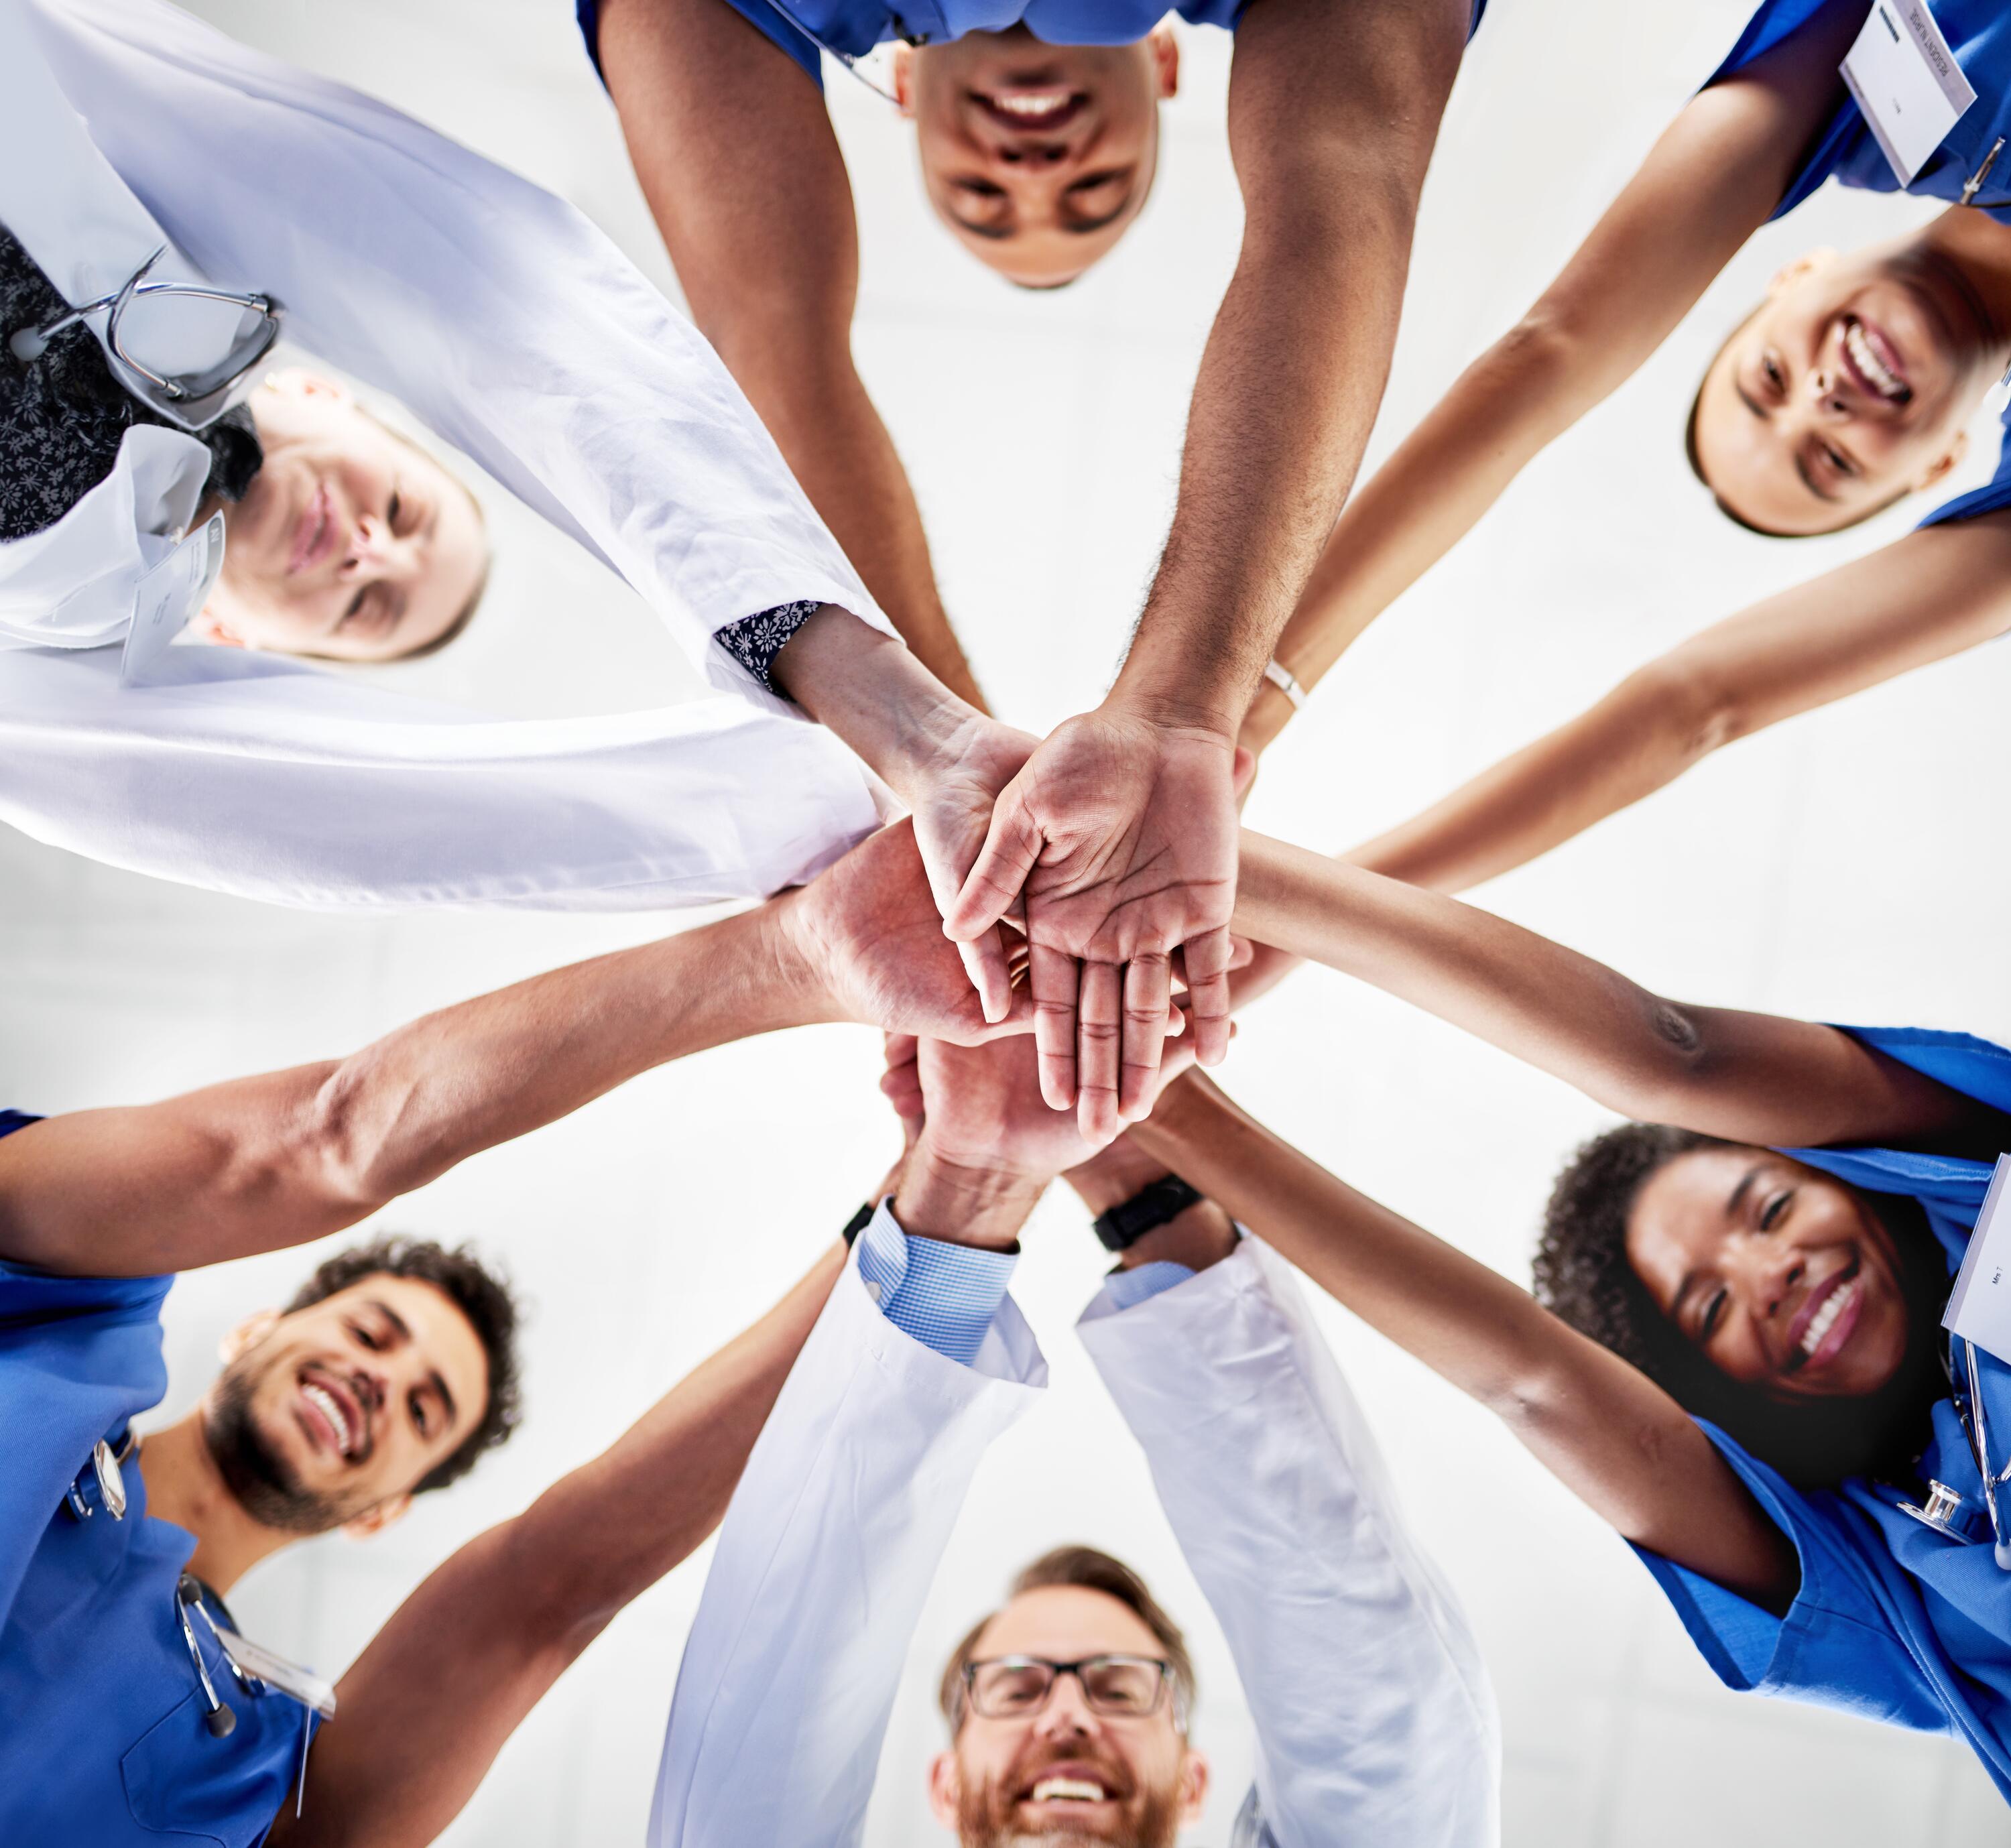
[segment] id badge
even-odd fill
[[[333,1718],[337,1701],[333,1686],[323,1678],[230,1629],[217,1626],[217,1640],[237,1668],[246,1675],[262,1681],[325,1718]]]
[[[190,534],[139,579],[135,608],[122,657],[121,684],[131,685],[143,678],[204,604],[220,571],[225,553],[225,523],[220,513]]]
[[[2001,1360],[2011,1360],[2011,1154],[1999,1157],[1942,1319],[1942,1327]]]
[[[1870,15],[1839,71],[1901,186],[1908,187],[1977,98],[1924,0],[1875,0]]]

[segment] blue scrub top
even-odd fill
[[[901,39],[917,45],[956,39],[971,31],[1000,32],[1020,23],[1048,45],[1115,46],[1141,41],[1171,12],[1191,24],[1235,29],[1247,0],[1183,0],[1170,9],[1160,0],[903,0],[898,10],[883,0],[785,0],[780,7],[767,0],[728,0],[731,5],[821,85],[819,48],[793,21],[799,21],[833,49],[854,58],[864,56],[878,45]],[[576,15],[590,55],[599,69],[598,0],[575,0]],[[1474,0],[1470,30],[1479,24],[1486,0]]]
[[[2002,1793],[2011,1800],[2011,1574],[1998,1568],[1990,1544],[1959,1544],[1937,1535],[1898,1509],[1896,1491],[1857,1478],[1831,1491],[1798,1489],[1708,1422],[1698,1422],[1798,1551],[1802,1583],[1791,1609],[1778,1618],[1700,1576],[1646,1550],[1636,1548],[1714,1671],[1728,1687],[1834,1707],[1890,1724],[1961,1736],[1977,1754]],[[1920,1202],[1954,1275],[1994,1171],[1991,1163],[1898,1149],[1786,1150],[1787,1153],[1865,1191],[1907,1195]],[[2011,1113],[2011,1050],[1969,1036],[1926,1030],[1848,1029],[1873,1048],[1998,1109]],[[1982,1506],[1979,1471],[1951,1401],[1938,1403],[1920,1472],[1963,1492],[1972,1509]],[[1978,1351],[1986,1422],[2000,1468],[2011,1438],[2011,1369]]]
[[[208,1848],[255,1848],[289,1796],[302,1755],[307,1710],[279,1693],[254,1698],[237,1687],[212,1640],[198,1625],[213,1683],[237,1715],[236,1729],[226,1739],[211,1738],[174,1607],[175,1587],[195,1544],[186,1530],[147,1516],[143,1473],[129,1461],[124,1472],[130,1504],[123,1522],[101,1509],[78,1522],[63,1498],[99,1439],[117,1439],[131,1419],[158,1405],[167,1387],[159,1312],[173,1277],[62,1278],[0,1262],[0,1842],[9,1848],[159,1848],[162,1839]],[[0,1137],[36,1120],[0,1111]]]
[[[2007,142],[1971,205],[2011,226],[2011,8],[2002,0],[1931,0],[1929,9],[1977,97],[1905,192],[1955,203],[1999,137]],[[1771,216],[1778,219],[1801,204],[1831,177],[1847,187],[1890,193],[1902,190],[1854,99],[1846,96]],[[1755,13],[1732,50],[1709,81],[1716,82],[1764,54],[1823,9],[1824,0],[1771,0]],[[1998,468],[1991,482],[1945,504],[1920,523],[1926,525],[2011,507],[2011,405],[2007,407]]]

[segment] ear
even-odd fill
[[[1205,1754],[1191,1747],[1186,1748],[1176,1781],[1180,1821],[1185,1825],[1200,1821],[1211,1786],[1211,1768]]]
[[[283,396],[301,400],[323,399],[345,404],[351,401],[353,394],[343,384],[301,367],[282,368],[265,376],[261,386]]]
[[[904,43],[896,43],[892,48],[892,74],[894,94],[902,116],[912,121],[915,115],[913,97],[913,66],[914,48]]]
[[[1838,259],[1838,253],[1833,247],[1822,247],[1803,254],[1782,267],[1769,282],[1769,297],[1779,296],[1801,282],[1832,265]]]
[[[206,605],[191,621],[190,628],[204,642],[214,645],[242,648],[250,645],[227,626],[224,619],[213,608]]]
[[[341,1530],[354,1540],[368,1540],[401,1519],[410,1509],[412,1497],[408,1493],[392,1497],[355,1516],[343,1524]]]
[[[225,1335],[219,1346],[220,1358],[226,1367],[269,1336],[281,1319],[280,1311],[269,1308],[259,1311],[238,1324]]]
[[[1154,66],[1157,97],[1161,100],[1169,100],[1177,95],[1180,49],[1170,27],[1162,21],[1148,37]]]
[[[1946,476],[1965,457],[1969,444],[1968,433],[1959,431],[1947,451],[1933,462],[1913,484],[1915,490],[1925,489]]]
[[[961,1794],[961,1779],[953,1749],[939,1753],[931,1763],[928,1775],[928,1793],[931,1814],[943,1828],[953,1831],[957,1828]]]

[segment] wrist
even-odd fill
[[[954,694],[902,643],[835,606],[825,605],[806,621],[778,655],[771,671],[776,683],[796,704],[842,739],[911,806],[915,791],[945,754],[953,751],[965,728],[979,717],[974,708]]]
[[[771,1024],[785,1026],[826,1024],[849,1019],[838,998],[824,942],[814,928],[809,903],[810,888],[798,887],[781,893],[744,917],[754,928],[753,966],[763,994],[760,1017],[779,1016]]]
[[[906,1161],[892,1205],[894,1215],[905,1232],[946,1242],[1007,1251],[1016,1248],[1019,1231],[1045,1188],[1042,1182],[1014,1172],[959,1160],[936,1149],[925,1131]]]
[[[1231,753],[1255,689],[1255,675],[1193,672],[1171,679],[1142,668],[1135,671],[1128,661],[1104,702],[1104,710],[1112,715],[1135,721],[1155,730],[1219,744],[1226,754]]]
[[[1205,1197],[1159,1227],[1145,1234],[1118,1256],[1119,1268],[1131,1269],[1157,1262],[1174,1262],[1199,1273],[1233,1254],[1240,1237],[1226,1210]]]

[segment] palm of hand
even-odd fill
[[[820,876],[803,895],[803,921],[830,991],[845,1017],[890,1030],[975,1045],[999,1031],[988,1025],[956,949],[945,937],[911,825],[904,821],[871,837]]]

